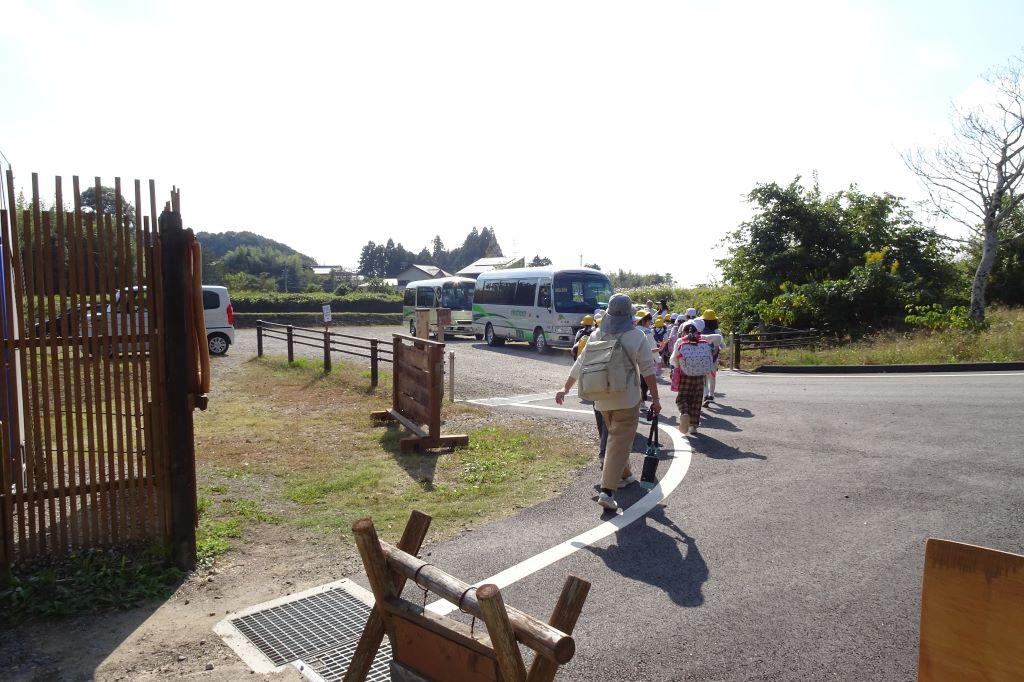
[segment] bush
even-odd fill
[[[294,313],[235,313],[235,328],[254,328],[258,319],[268,322],[313,328],[323,328],[322,313],[302,312]],[[403,321],[402,313],[373,313],[343,312],[332,314],[333,324],[340,326],[373,325],[401,325]]]
[[[341,296],[325,292],[288,293],[241,291],[230,294],[235,313],[286,313],[299,312],[320,313],[323,305],[330,304],[333,312],[389,313],[402,311],[402,295],[395,293],[351,292]]]
[[[634,302],[642,304],[649,299],[657,303],[662,299],[667,299],[671,312],[682,312],[688,308],[693,307],[700,313],[709,308],[713,309],[720,321],[720,326],[727,332],[732,330],[733,315],[732,308],[733,287],[724,286],[707,286],[688,288],[665,286],[652,286],[621,290],[620,292],[629,295]]]
[[[906,315],[904,319],[905,323],[913,327],[938,331],[954,329],[965,330],[982,330],[986,325],[977,323],[970,318],[968,309],[964,306],[955,306],[947,310],[938,303],[926,306],[908,306]]]

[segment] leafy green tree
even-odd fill
[[[117,194],[114,187],[100,186],[100,208],[102,212],[112,215],[116,215],[117,201]],[[83,208],[87,208],[96,211],[96,187],[89,187],[81,192],[81,200]],[[122,214],[130,226],[134,228],[136,224],[135,206],[129,202],[121,195]]]
[[[528,266],[535,267],[539,267],[548,266],[552,264],[551,258],[543,257],[543,258],[536,254],[530,262]]]
[[[583,267],[590,268],[596,270],[601,270],[600,266],[592,263],[593,264],[587,264]]]
[[[887,194],[864,194],[855,187],[825,196],[816,185],[805,189],[798,177],[786,187],[773,183],[756,185],[748,197],[755,206],[755,215],[727,237],[728,256],[718,262],[726,283],[734,287],[729,314],[741,332],[758,322],[824,328],[839,334],[862,329],[865,318],[879,323],[885,315],[902,316],[903,305],[945,301],[951,283],[957,281],[949,250],[935,233],[918,225],[900,198]],[[871,300],[879,304],[875,313],[853,312]],[[878,287],[889,286],[883,294]]]

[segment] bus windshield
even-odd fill
[[[562,313],[575,313],[584,314],[591,313],[598,308],[605,309],[613,292],[608,279],[604,275],[585,273],[565,273],[554,275],[554,303],[556,311]]]
[[[448,308],[455,310],[472,310],[473,293],[474,285],[466,283],[445,283],[442,288],[441,301],[441,307]]]

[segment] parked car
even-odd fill
[[[209,352],[213,355],[223,355],[234,342],[235,335],[234,324],[234,313],[226,287],[203,285],[204,316]],[[148,331],[149,315],[145,298],[147,294],[145,287],[133,287],[115,292],[114,306],[117,314],[110,315],[110,306],[98,313],[86,313],[85,323],[87,336],[92,334],[93,325],[103,325],[102,319],[106,317],[107,334],[114,336],[118,334],[122,319],[128,320],[132,317],[141,322],[142,332]],[[133,352],[130,343],[123,352],[129,353]],[[45,323],[44,328],[52,327],[55,321]],[[125,335],[131,332],[126,321]]]
[[[204,315],[207,334],[208,347],[211,355],[224,355],[234,342],[235,335],[234,322],[234,314],[227,288],[222,286],[211,286],[203,285],[203,294]]]

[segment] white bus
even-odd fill
[[[473,309],[473,325],[476,335],[482,335],[490,346],[500,346],[507,340],[530,342],[538,352],[545,353],[550,347],[571,348],[583,317],[599,308],[605,309],[613,292],[608,277],[600,271],[587,268],[558,269],[546,267],[495,270],[483,273],[477,278]]]
[[[416,335],[415,318],[415,308],[429,308],[431,312],[430,322],[432,327],[437,324],[437,308],[449,308],[452,312],[452,325],[445,325],[445,334],[473,334],[472,315],[475,282],[472,278],[456,277],[448,277],[411,282],[406,286],[403,304],[403,315],[411,335]]]

